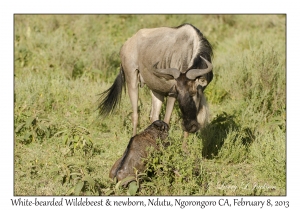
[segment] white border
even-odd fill
[[[299,127],[298,122],[300,106],[298,99],[299,95],[299,81],[300,75],[299,62],[299,25],[300,19],[297,4],[289,1],[278,1],[272,0],[264,1],[260,0],[244,1],[237,0],[233,1],[212,0],[206,1],[164,1],[159,0],[143,1],[125,1],[121,0],[97,1],[91,1],[87,0],[78,2],[73,1],[51,0],[53,1],[18,0],[4,1],[0,3],[1,16],[0,21],[1,30],[0,35],[1,56],[0,81],[1,103],[1,123],[0,127],[1,131],[1,187],[0,206],[6,207],[2,209],[12,208],[10,199],[13,198],[13,109],[13,14],[18,13],[106,13],[159,13],[164,14],[169,13],[173,14],[186,13],[204,14],[211,13],[217,14],[232,13],[259,13],[263,14],[268,13],[280,13],[287,14],[287,170],[287,197],[270,197],[271,199],[286,200],[290,201],[290,209],[295,209],[299,204],[299,200],[297,195],[300,188],[299,183],[299,153],[298,149],[299,141],[298,133]],[[216,200],[224,198],[222,197],[204,197],[199,198],[205,200]],[[247,197],[248,200],[269,199],[266,197]],[[104,199],[107,197],[96,198],[91,197],[91,200]],[[224,197],[233,200],[240,197]],[[150,197],[141,197],[139,198],[147,200]],[[188,200],[193,199],[185,196],[184,199]],[[167,207],[155,207],[161,209]]]

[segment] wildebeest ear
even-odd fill
[[[207,85],[203,86],[202,85],[203,88],[203,92],[204,90],[211,81],[212,81],[213,77],[213,71],[212,71],[210,72],[206,75],[206,79]]]
[[[167,80],[172,80],[175,78],[173,76],[169,74],[165,74],[158,72],[154,72],[152,73],[158,77],[163,78]]]
[[[176,98],[178,93],[177,90],[176,86],[175,85],[173,86],[172,87],[169,91],[168,96],[173,97],[175,97]]]
[[[213,71],[211,71],[211,72],[207,74],[207,78],[208,84],[212,81],[214,73],[213,75]]]
[[[159,77],[164,78],[167,80],[177,79],[180,75],[180,71],[178,69],[174,68],[161,69],[157,68],[157,66],[159,62],[157,62],[157,63],[153,65],[153,74]]]

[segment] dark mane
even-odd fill
[[[200,55],[207,59],[207,60],[211,62],[211,57],[213,57],[213,52],[211,44],[208,41],[203,35],[200,30],[191,24],[187,23],[185,23],[173,28],[177,29],[187,25],[191,26],[196,32],[198,35],[201,42],[201,50],[198,55]]]
[[[185,23],[177,27],[174,28],[178,28],[177,29],[187,25],[192,27],[196,32],[198,35],[201,46],[200,50],[193,60],[193,65],[188,69],[203,69],[207,67],[205,63],[200,57],[200,55],[206,59],[210,62],[211,62],[213,55],[213,50],[211,45],[209,42],[203,35],[200,31],[199,29],[198,29],[194,26],[188,23]],[[213,73],[211,70],[211,72],[207,74],[207,82],[210,83],[210,82],[213,78]],[[203,87],[203,91],[205,88],[206,87]]]

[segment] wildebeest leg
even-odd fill
[[[133,110],[132,116],[133,134],[133,136],[136,135],[137,131],[138,119],[138,72],[136,69],[132,74],[126,77],[127,84],[128,88],[128,92],[130,99],[132,107],[132,112]]]
[[[184,139],[188,138],[189,134],[188,132],[184,131]]]
[[[159,120],[159,116],[163,101],[164,101],[164,96],[161,95],[154,91],[149,91],[151,92],[152,100],[152,105],[150,117],[151,122],[153,122],[157,120]]]
[[[166,111],[164,121],[165,123],[169,124],[172,112],[176,98],[168,96],[167,100]]]
[[[187,139],[189,135],[189,133],[185,131],[184,132],[184,136],[182,144],[182,150],[186,153],[188,153],[188,150]]]

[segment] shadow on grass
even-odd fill
[[[204,158],[211,159],[218,155],[218,154],[224,143],[225,139],[226,139],[229,132],[236,131],[241,135],[242,135],[241,142],[244,146],[245,145],[249,146],[252,142],[254,138],[253,132],[252,132],[250,128],[247,128],[241,129],[241,126],[236,122],[235,117],[234,115],[230,115],[225,112],[223,112],[223,113],[216,116],[208,126],[201,131],[198,135],[203,141],[203,144],[202,155]],[[233,142],[235,142],[236,137]]]

